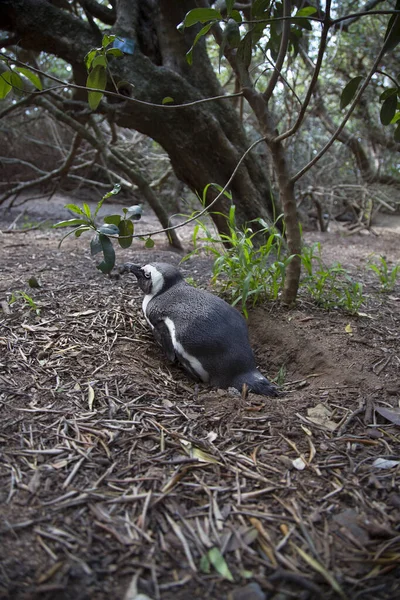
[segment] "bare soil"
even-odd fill
[[[0,598],[14,600],[136,599],[139,592],[153,600],[218,599],[395,599],[400,585],[400,342],[400,284],[390,293],[382,294],[373,273],[364,268],[371,252],[387,256],[388,261],[400,262],[400,227],[394,218],[375,229],[376,233],[345,237],[340,233],[307,233],[307,242],[321,241],[326,262],[339,261],[364,283],[368,298],[360,317],[318,308],[304,295],[291,311],[271,302],[252,310],[249,319],[250,335],[260,369],[271,378],[280,377],[285,396],[269,400],[251,394],[245,399],[194,384],[178,366],[168,364],[153,340],[141,313],[141,295],[132,277],[108,278],[97,271],[86,240],[68,238],[59,249],[60,231],[47,229],[5,234],[15,214],[3,215],[1,235],[0,328]],[[148,262],[162,260],[178,264],[181,258],[159,238],[153,251],[138,245],[118,253],[118,261]],[[212,269],[209,258],[195,258],[182,264],[184,273],[206,286]],[[60,206],[36,205],[28,218],[62,218]],[[211,559],[220,553],[230,571],[223,577]],[[26,282],[34,275],[42,287],[30,288]],[[18,293],[22,290],[36,302],[33,308]],[[155,226],[154,218],[148,217],[141,226]]]

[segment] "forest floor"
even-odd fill
[[[394,262],[400,262],[400,227],[389,217],[371,234],[307,233],[306,243],[321,242],[326,263],[340,261],[364,286],[366,297],[361,316],[319,309],[304,295],[292,310],[271,302],[250,311],[250,336],[260,370],[271,379],[284,375],[284,396],[274,400],[250,394],[246,400],[193,384],[178,366],[168,364],[152,338],[141,311],[142,295],[131,275],[109,279],[96,269],[85,238],[68,238],[59,249],[58,244],[65,231],[42,228],[20,233],[6,233],[16,213],[0,217],[0,302],[0,598],[14,600],[186,600],[190,598],[225,600],[308,599],[391,600],[398,596],[400,581],[400,283],[390,293],[381,293],[374,272],[364,269],[372,252]],[[144,263],[161,260],[178,264],[182,257],[159,238],[151,251],[139,243],[117,254],[118,262]],[[206,286],[211,274],[211,260],[199,256],[182,264],[183,273]],[[34,275],[42,287],[31,289],[26,281]],[[47,216],[48,204],[39,206],[40,219]],[[34,303],[31,307],[21,293],[27,293]],[[52,219],[64,218],[51,208]],[[142,227],[156,224],[150,216]],[[189,250],[189,233],[184,240]]]

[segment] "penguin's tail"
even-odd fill
[[[277,397],[281,396],[281,394],[277,387],[272,384],[259,372],[256,370],[245,374],[243,374],[236,378],[233,384],[239,391],[242,391],[243,385],[246,384],[250,392],[261,395],[271,397]]]

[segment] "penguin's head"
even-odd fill
[[[129,269],[137,278],[138,283],[143,292],[147,295],[150,294],[154,296],[167,289],[176,283],[184,279],[178,269],[172,265],[167,263],[150,263],[141,267],[138,265],[130,264]]]

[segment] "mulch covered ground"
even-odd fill
[[[395,599],[400,590],[400,380],[400,288],[382,296],[371,278],[365,281],[369,296],[364,318],[320,310],[304,299],[292,311],[270,304],[252,311],[248,325],[260,369],[271,378],[280,376],[286,395],[276,400],[251,395],[246,399],[194,385],[180,368],[168,364],[153,341],[141,312],[141,294],[131,276],[111,280],[96,270],[84,240],[69,240],[58,250],[59,232],[34,231],[23,234],[0,235],[1,252],[0,373],[0,598],[16,600],[119,599],[183,600],[196,598],[247,600],[278,599]],[[117,258],[143,263],[161,259],[177,263],[181,257],[160,244],[152,251],[126,251]],[[196,259],[183,264],[186,275],[206,282],[210,263]],[[31,290],[26,282],[34,274],[42,287]],[[31,307],[19,292],[24,290],[36,303]],[[399,235],[389,239],[398,250]],[[372,237],[362,247],[369,253]]]

